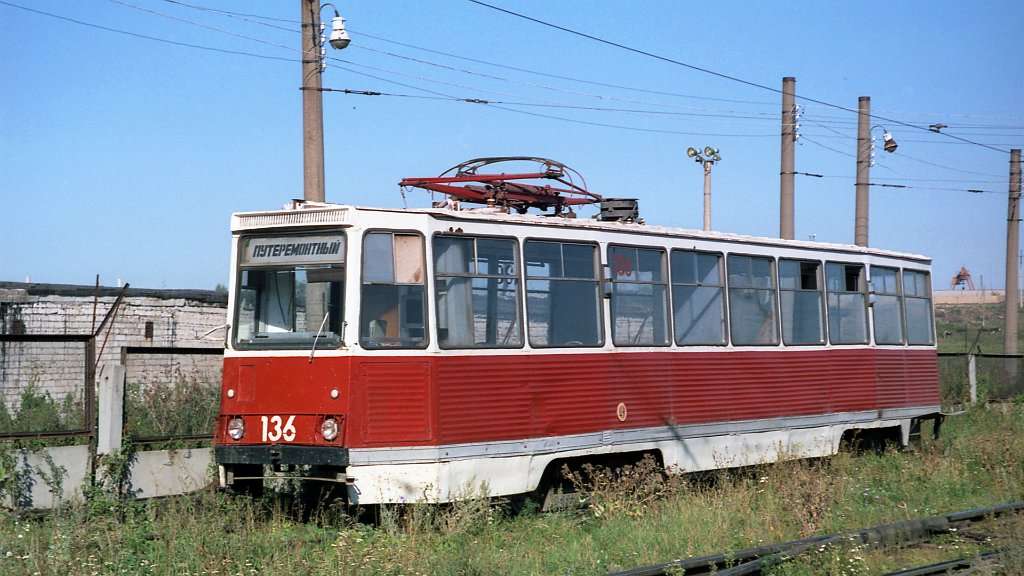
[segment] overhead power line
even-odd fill
[[[950,191],[965,192],[979,194],[983,193],[992,194],[1002,194],[998,191],[975,188],[944,187],[931,185],[912,185],[884,182],[869,182],[868,186],[896,189],[911,189],[941,191]],[[795,171],[790,173],[793,174],[817,178],[834,179],[855,180],[855,177],[836,175],[827,175],[812,173]],[[902,178],[899,180],[916,180],[912,178]]]
[[[466,61],[557,79],[625,90],[685,98],[746,104],[775,105],[771,102],[720,98],[666,91],[653,90],[576,78],[569,76],[550,73],[474,58],[394,40],[362,31],[357,31],[360,36],[395,45]],[[360,45],[352,47],[395,58],[484,78],[514,83],[521,83],[538,88],[577,95],[658,107],[668,106],[663,103],[630,100],[604,95],[575,91],[547,85],[519,81],[482,72],[451,66],[445,64]],[[220,9],[174,0],[162,0],[171,4],[239,19],[262,25],[267,24],[250,18],[297,24],[299,21]],[[1024,129],[1024,126],[1008,126],[988,124],[958,124],[952,124],[951,128],[1000,130]],[[835,117],[822,117],[821,123],[855,125],[856,120],[840,120]],[[723,112],[721,117],[760,119],[752,116],[730,116]],[[764,119],[778,120],[778,115],[759,113],[763,115]],[[294,33],[299,32],[298,28],[272,27]],[[973,114],[954,113],[940,114],[934,116],[956,115],[969,117]],[[960,136],[988,134],[960,133]],[[228,32],[227,33],[248,39],[252,38]],[[963,144],[981,144],[963,140]],[[134,7],[143,11],[156,12],[142,8]],[[1013,144],[986,144],[992,146]],[[917,142],[933,142],[929,141],[912,141]],[[350,27],[350,31],[357,32]],[[829,128],[819,123],[822,127]]]
[[[93,23],[40,10],[9,2],[5,0],[0,0],[0,5],[4,5],[29,12],[89,27],[123,35],[178,46],[232,55],[238,55],[252,57],[267,60],[291,62],[299,62],[297,59],[261,54],[238,50],[221,48],[185,42],[143,34]]]
[[[837,149],[819,142],[805,135],[801,135],[800,141],[805,141],[825,149],[841,155],[853,158],[856,158],[856,155],[854,154]]]
[[[527,115],[592,126],[613,128],[632,131],[690,136],[707,136],[711,137],[774,138],[778,134],[748,134],[691,132],[662,129],[656,129],[625,125],[589,121],[510,108],[507,106],[549,106],[544,104],[511,101],[491,100],[476,98],[464,98],[446,95],[439,93],[433,96],[391,93],[361,90],[330,88],[319,88],[323,92],[370,96],[378,96],[459,102],[483,105],[498,109]]]
[[[301,25],[301,21],[272,17],[256,14],[239,12],[213,8],[185,2],[178,0],[164,0],[165,2],[185,7],[207,12],[216,13],[230,17],[249,18]],[[293,29],[281,28],[290,31]]]
[[[440,99],[488,105],[493,108],[515,113],[578,124],[640,132],[693,136],[729,137],[746,138],[775,137],[775,134],[689,132],[674,130],[645,128],[634,126],[589,121],[523,110],[509,106],[572,109],[580,110],[668,115],[687,115],[698,116],[698,114],[668,113],[657,111],[517,101],[494,100],[475,98],[463,98],[363,72],[335,64],[328,64],[333,68],[432,95]],[[0,0],[0,4],[44,16],[114,33],[171,45],[225,54],[251,57],[265,60],[289,62],[299,62],[300,58],[290,58],[184,42],[124,30],[81,20],[27,7],[4,0]],[[302,50],[247,36],[136,6],[122,0],[111,0],[115,3],[236,37],[295,52],[300,55]],[[398,97],[429,99],[418,95],[405,95],[375,91],[339,90],[350,94],[391,96]],[[853,155],[817,142],[804,135],[803,139],[839,154],[849,156]],[[992,175],[957,169],[924,161],[918,160],[941,168],[988,176]],[[348,64],[367,67],[347,60],[328,58]],[[372,67],[368,68],[389,73],[394,72]]]
[[[549,22],[478,0],[467,0],[472,3],[519,18],[600,43],[707,74],[724,79],[775,93],[782,94],[782,90],[735,76],[685,62],[626,45]],[[871,114],[872,118],[916,129],[934,133],[926,127],[893,118]],[[829,107],[853,113],[859,112],[855,109],[818,99],[805,96],[798,96],[803,100]],[[946,132],[939,132],[940,135],[960,140],[988,149],[1002,153],[1007,153],[1008,151],[997,147],[974,141]]]
[[[766,105],[774,105],[774,102],[724,98],[648,89],[578,78],[535,70],[469,57],[386,38],[349,27],[350,33],[357,33],[361,36],[396,45],[470,62],[546,77],[574,82],[637,92],[691,99],[743,104]],[[299,24],[297,21],[275,18],[211,8],[177,0],[162,0],[169,3],[203,11],[215,13],[230,17],[245,18],[262,18],[277,21]],[[429,65],[441,67],[460,72],[502,80],[508,79],[474,71],[455,68],[434,62],[374,49],[364,46],[352,46],[358,48],[381,53],[394,57],[410,60]],[[299,32],[294,28],[287,28],[274,26],[276,28],[291,32]],[[552,87],[538,86],[550,89]],[[258,24],[262,22],[252,22]]]
[[[649,94],[691,99],[740,104],[763,105],[776,105],[772,102],[723,98],[643,88],[580,78],[561,74],[557,74],[470,57],[385,38],[365,32],[350,29],[350,31],[365,37],[395,45],[461,60],[544,77],[597,86]]]

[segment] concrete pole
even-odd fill
[[[1004,336],[1004,352],[1008,354],[1016,354],[1018,350],[1018,263],[1020,220],[1020,211],[1019,202],[1021,195],[1021,160],[1020,149],[1012,149],[1010,156],[1010,166],[1006,246],[1005,314],[1006,318]],[[1008,359],[1007,363],[1008,369],[1012,362],[1014,368],[1011,373],[1016,373],[1016,362]]]
[[[858,102],[858,124],[856,174],[855,244],[859,246],[868,246],[869,210],[870,153],[870,97],[862,96]]]
[[[968,369],[969,391],[969,399],[971,404],[977,404],[977,388],[976,355],[973,351],[968,356]]]
[[[304,200],[321,202],[325,201],[324,172],[323,112],[320,54],[320,0],[300,0],[302,48],[302,88],[304,182]]]
[[[783,77],[783,84],[781,126],[781,158],[780,181],[780,239],[794,239],[794,204],[795,166],[794,152],[795,136],[795,77]]]
[[[703,229],[705,231],[711,231],[711,174],[713,163],[714,162],[708,161],[703,162],[704,174],[704,206]]]

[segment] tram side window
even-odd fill
[[[417,234],[382,232],[372,232],[365,235],[362,258],[363,266],[360,314],[360,343],[365,348],[421,348],[426,346],[425,313],[425,271],[423,238]]]
[[[907,338],[909,344],[924,345],[934,345],[930,277],[929,273],[920,271],[903,270],[903,283],[906,312]]]
[[[438,340],[441,348],[488,348],[521,347],[523,341],[520,317],[517,246],[515,240],[498,238],[435,236],[433,242]]]
[[[899,277],[899,271],[894,268],[871,266],[871,281],[876,297],[872,307],[873,313],[874,339],[877,344],[902,344],[904,340],[903,327],[903,316]]]
[[[849,264],[828,262],[826,266],[827,298],[829,337],[832,344],[864,344],[868,343],[867,326],[867,299],[865,267],[859,264]]]
[[[726,343],[725,320],[724,287],[721,262],[722,256],[718,254],[692,251],[673,250],[671,256],[672,296],[674,315],[675,340],[677,345],[721,345]]]
[[[727,259],[730,318],[732,341],[734,345],[777,345],[779,341],[776,302],[776,285],[772,258],[768,257],[729,255]]]
[[[528,331],[531,345],[537,347],[601,346],[603,342],[600,290],[598,272],[597,246],[590,244],[544,241],[526,241],[524,258],[527,268],[527,309]]]
[[[669,344],[668,325],[667,277],[664,250],[615,246],[607,248],[614,279],[611,300],[612,338],[616,346],[664,346]]]
[[[779,263],[779,275],[783,342],[788,345],[824,344],[825,339],[822,298],[821,266],[819,262],[781,259]]]

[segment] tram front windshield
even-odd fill
[[[235,344],[243,348],[310,348],[315,344],[319,349],[336,347],[342,344],[344,271],[344,237],[340,235],[250,238],[242,240],[242,255],[237,284]]]

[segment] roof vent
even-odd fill
[[[638,200],[626,198],[605,198],[600,203],[600,212],[597,218],[601,221],[618,222],[639,222]]]

